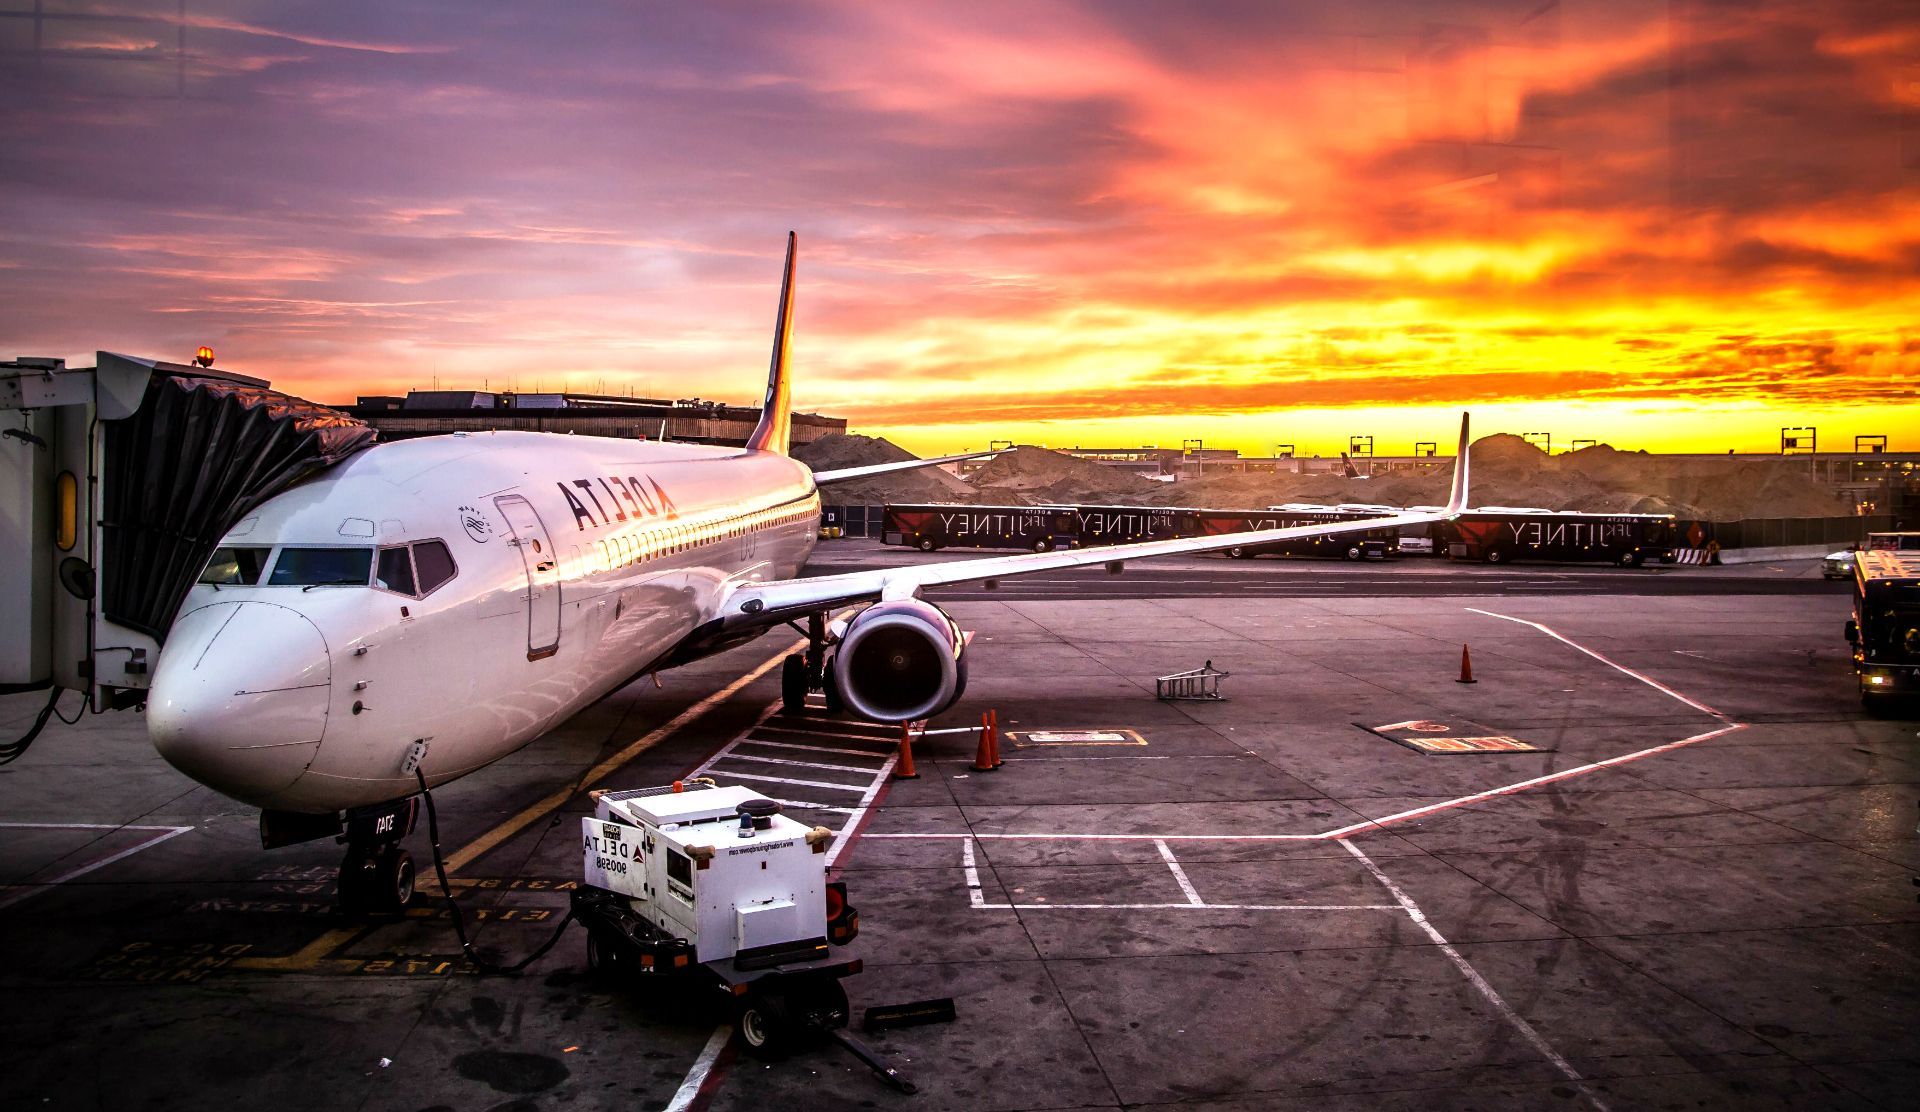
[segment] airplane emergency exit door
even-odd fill
[[[494,499],[513,535],[513,544],[518,548],[526,573],[528,585],[528,659],[534,661],[557,653],[560,627],[560,593],[558,557],[534,508],[526,499],[517,495],[502,495]]]

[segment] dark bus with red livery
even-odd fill
[[[1078,524],[1077,544],[1085,547],[1197,536],[1196,516],[1202,511],[1184,508],[1128,506],[1081,506],[1074,510]]]
[[[1852,657],[1863,703],[1872,708],[1879,699],[1920,695],[1920,550],[1888,549],[1863,550],[1855,554],[1853,617],[1845,625],[1845,635],[1852,647]]]
[[[1300,504],[1289,504],[1261,510],[1194,510],[1198,527],[1195,535],[1214,536],[1237,532],[1319,525],[1383,516],[1399,511],[1383,507],[1362,509]],[[1251,558],[1263,555],[1344,557],[1349,559],[1380,558],[1397,549],[1399,540],[1396,529],[1386,528],[1355,534],[1318,536],[1240,546],[1225,550],[1226,555],[1237,558]]]
[[[1607,562],[1635,568],[1648,560],[1672,561],[1675,547],[1683,543],[1672,515],[1598,514],[1535,509],[1471,508],[1452,519],[1435,523],[1432,530],[1436,548],[1451,558],[1499,563],[1517,560],[1540,560],[1570,562]]]
[[[1079,522],[1075,508],[1052,506],[987,506],[963,504],[886,505],[881,536],[882,543],[913,547],[926,552],[950,547],[1023,549],[1042,552],[1075,546],[1079,533]]]

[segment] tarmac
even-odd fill
[[[579,870],[577,831],[588,788],[656,785],[698,771],[785,799],[792,814],[840,829],[834,863],[862,917],[853,1008],[951,996],[957,1021],[866,1036],[920,1087],[904,1097],[830,1046],[769,1064],[734,1053],[720,1002],[663,985],[608,985],[588,975],[578,927],[520,977],[482,976],[463,961],[436,884],[396,919],[349,921],[332,910],[338,848],[326,842],[260,851],[255,813],[190,783],[159,760],[132,712],[51,728],[25,758],[0,770],[1,1107],[16,1108],[546,1109],[1054,1109],[1907,1107],[1920,1074],[1919,721],[1863,714],[1840,634],[1849,601],[1796,565],[1741,574],[1777,586],[1720,594],[1732,569],[1507,569],[1563,585],[1558,591],[1465,575],[1443,590],[1376,583],[1378,565],[1220,561],[1229,574],[1297,578],[1299,593],[1251,590],[1238,578],[1140,597],[965,596],[942,601],[973,635],[967,695],[933,726],[966,726],[992,708],[1005,732],[1002,768],[975,772],[971,739],[943,734],[916,743],[920,779],[896,780],[886,731],[830,718],[775,715],[775,665],[794,639],[786,632],[622,691],[517,754],[435,793],[454,896],[487,954],[517,961],[552,934]],[[1158,701],[1154,680],[1208,662],[1227,672],[1220,701]],[[0,698],[0,733],[20,733],[41,698]],[[1491,751],[1422,752],[1420,738],[1505,738]],[[407,845],[429,874],[425,823]],[[1457,683],[1464,644],[1477,683]]]

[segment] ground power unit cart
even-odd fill
[[[784,1052],[809,1033],[824,1034],[839,1042],[896,1087],[910,1089],[894,1070],[842,1030],[848,1021],[848,999],[840,979],[860,971],[861,961],[834,953],[858,934],[858,913],[847,901],[844,883],[826,880],[826,852],[835,835],[825,827],[808,827],[780,813],[780,804],[751,790],[696,780],[663,787],[595,793],[595,816],[581,819],[584,883],[572,896],[573,912],[586,928],[589,969],[609,977],[675,978],[731,997],[741,1042],[752,1053],[770,1057]]]

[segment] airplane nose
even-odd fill
[[[299,777],[317,755],[326,720],[331,680],[330,657],[323,637],[310,620],[293,610],[273,603],[243,602],[213,604],[184,614],[168,633],[147,699],[149,735],[162,757],[186,775],[236,800],[264,807]]]

